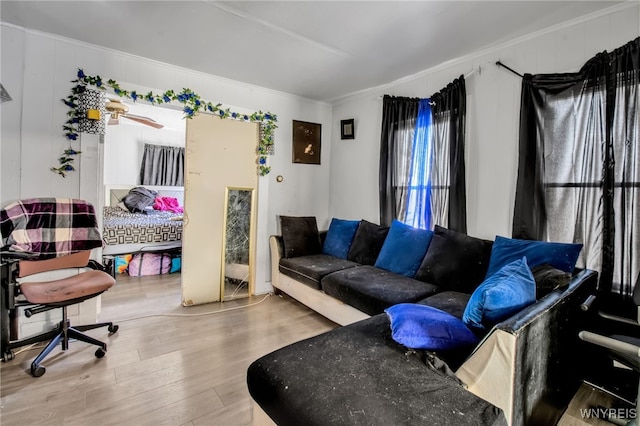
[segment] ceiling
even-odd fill
[[[258,1],[9,1],[1,0],[0,5],[1,21],[94,44],[140,56],[235,80],[319,100],[331,102],[353,93],[385,84],[490,46],[616,5],[617,1]]]

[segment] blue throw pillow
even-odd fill
[[[418,270],[430,244],[433,235],[432,231],[412,227],[396,220],[395,219],[392,223],[381,250],[374,266],[383,269],[402,275],[413,278]]]
[[[492,247],[491,255],[488,269],[485,279],[498,271],[504,266],[525,256],[527,260],[527,264],[531,268],[544,264],[548,264],[562,271],[572,273],[583,245],[571,243],[562,243],[514,239],[497,236]]]
[[[468,302],[463,315],[463,322],[472,329],[486,329],[507,318],[529,305],[535,302],[536,288],[534,277],[527,264],[527,259],[523,258],[510,263],[488,278],[473,292]]]
[[[322,252],[324,254],[330,255],[344,259],[346,259],[352,242],[359,225],[361,221],[353,220],[345,220],[333,218],[328,229]]]
[[[464,346],[475,345],[479,339],[461,320],[445,312],[430,306],[414,304],[397,304],[385,310],[391,322],[392,338],[397,342],[409,348],[431,350],[448,350]]]

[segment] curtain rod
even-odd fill
[[[499,59],[495,64],[508,70],[521,78],[523,78],[523,75],[514,70],[501,62]]]
[[[479,66],[474,68],[463,76],[465,80],[477,72],[479,76],[481,73],[481,67]],[[384,96],[380,96],[376,99],[381,100],[382,100]],[[431,105],[435,105],[435,103],[433,102],[428,103]]]

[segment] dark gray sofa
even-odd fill
[[[435,284],[401,276],[370,266],[321,254],[282,260],[282,237],[273,236],[271,240],[273,285],[345,327],[291,345],[260,358],[249,367],[247,379],[250,393],[262,409],[278,424],[453,424],[555,424],[577,387],[584,370],[584,345],[576,338],[583,318],[579,306],[596,288],[597,272],[581,271],[573,276],[568,286],[553,291],[510,318],[493,326],[477,346],[439,353],[409,350],[391,339],[389,321],[383,310],[392,305],[405,302],[429,305],[461,318],[471,292],[462,288],[444,289]]]

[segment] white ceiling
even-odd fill
[[[352,93],[388,83],[484,48],[616,5],[618,1],[266,1],[9,1],[1,0],[0,5],[1,21],[86,42],[239,81],[329,102]]]

